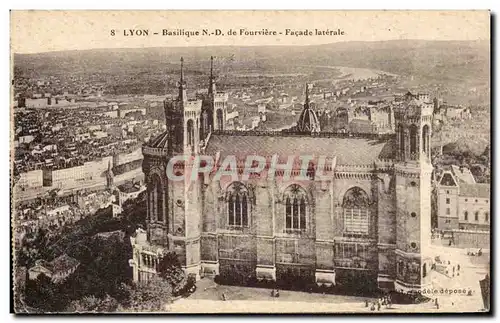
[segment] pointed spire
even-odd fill
[[[309,91],[311,87],[312,89],[312,84],[306,83],[306,96],[304,106],[304,108],[309,108],[310,101],[309,98]]]
[[[184,82],[184,78],[183,65],[184,60],[182,56],[180,60],[181,62],[180,76],[180,80],[181,84]]]
[[[183,66],[184,60],[182,56],[180,60],[181,62],[180,76],[179,87],[178,86],[179,91],[178,100],[183,101],[187,100],[186,86],[186,82],[184,80],[184,75]]]
[[[213,66],[214,56],[211,56],[210,67],[210,73],[209,86],[208,93],[211,95],[215,94],[216,90],[215,79],[213,72]]]
[[[306,84],[306,93],[305,104],[308,108],[309,104],[309,86],[310,85]]]
[[[213,76],[213,61],[214,57],[212,56],[211,57],[210,73],[210,77],[212,80]]]

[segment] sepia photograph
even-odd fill
[[[172,314],[356,314],[473,313],[486,315],[491,312],[490,250],[491,228],[491,12],[486,10],[407,11],[269,11],[11,10],[10,15],[10,81],[11,311],[16,314],[135,313]]]

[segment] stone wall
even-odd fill
[[[453,234],[453,239],[455,247],[464,248],[481,248],[490,249],[490,231],[481,231],[459,230],[452,230]]]

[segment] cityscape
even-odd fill
[[[279,46],[247,50],[209,47],[202,50],[160,48],[97,50],[14,55],[11,192],[12,204],[14,309],[16,313],[92,312],[135,312],[210,313],[261,312],[264,307],[274,313],[301,312],[343,313],[470,312],[489,311],[491,194],[489,42],[474,42],[392,41],[368,44],[313,46],[283,52]],[[411,70],[397,55],[402,49],[416,52]],[[386,60],[363,60],[363,46],[371,46],[376,57],[386,55]],[[198,174],[189,160],[202,157],[211,162],[197,164]],[[322,62],[318,49],[333,53]],[[433,66],[426,66],[429,56],[437,53]],[[452,63],[446,56],[461,49]],[[189,175],[192,180],[173,180]]]

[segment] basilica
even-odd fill
[[[386,290],[411,291],[430,286],[431,259],[429,255],[431,224],[431,183],[430,142],[432,127],[433,105],[424,98],[409,97],[394,110],[395,132],[386,135],[331,133],[322,132],[315,112],[309,101],[308,87],[302,112],[293,131],[237,131],[225,129],[229,94],[217,91],[212,60],[207,94],[188,99],[182,59],[177,98],[164,100],[166,131],[143,146],[143,166],[147,187],[147,227],[131,237],[133,252],[130,263],[135,281],[145,281],[155,275],[159,259],[167,252],[176,252],[185,273],[197,276],[240,277],[242,282],[249,278],[279,282],[295,280],[326,285],[342,285],[354,280]],[[315,176],[314,172],[309,172],[306,180],[287,179],[279,169],[272,180],[256,175],[245,181],[236,181],[227,176],[216,178],[213,173],[202,175],[196,182],[172,181],[166,174],[169,160],[178,155],[210,155],[217,161],[229,155],[236,156],[239,165],[247,155],[269,156],[273,154],[327,156],[328,162],[324,176]],[[188,173],[189,163],[176,163],[174,170],[177,174]]]

